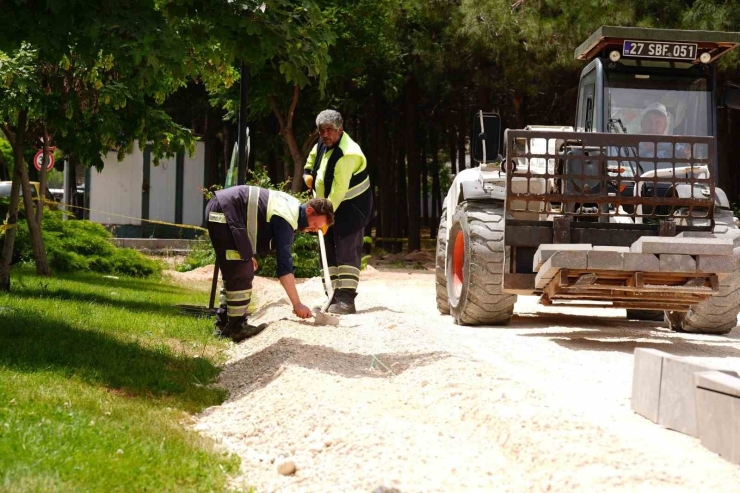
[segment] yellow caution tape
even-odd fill
[[[49,200],[45,198],[45,203],[52,205],[62,206],[66,208],[71,208],[89,211],[92,212],[96,212],[110,216],[135,220],[152,224],[156,224],[176,227],[186,229],[191,229],[205,232],[209,231],[205,228],[198,226],[184,224],[180,224],[156,220],[152,220],[131,216],[92,209]]]

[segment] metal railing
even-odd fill
[[[568,216],[575,221],[657,224],[661,221],[672,220],[678,225],[712,227],[715,198],[715,184],[712,176],[715,139],[710,137],[515,130],[506,130],[507,156],[503,167],[507,182],[507,209],[519,219],[541,221],[557,216]]]

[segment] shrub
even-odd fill
[[[55,270],[68,272],[89,270],[100,273],[140,277],[147,277],[160,274],[162,270],[161,263],[151,259],[134,250],[115,247],[110,241],[112,234],[99,224],[83,220],[63,220],[64,211],[45,211],[42,225],[43,239],[50,267]],[[33,261],[33,256],[29,232],[25,219],[21,219],[18,223],[13,259],[13,263]]]

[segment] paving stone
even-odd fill
[[[699,272],[714,273],[731,273],[735,270],[734,256],[697,255],[696,258],[696,269]]]
[[[696,272],[696,262],[693,257],[689,255],[673,254],[659,254],[660,264],[660,272],[680,272],[691,273]]]
[[[610,251],[626,253],[624,252],[630,252],[630,247],[614,246],[593,246],[592,250],[597,251]]]
[[[697,255],[732,255],[733,241],[727,238],[698,238],[645,236],[640,238],[631,245],[630,251],[637,253],[672,254]]]
[[[706,448],[735,463],[740,465],[740,379],[737,375],[716,371],[695,373],[697,425],[698,436],[701,442]]]
[[[624,267],[624,271],[647,272],[660,272],[660,262],[657,256],[653,254],[635,253],[623,253]]]
[[[636,348],[634,352],[634,360],[631,401],[631,407],[633,411],[657,423],[658,419],[661,374],[663,357],[671,355],[655,349],[641,348]]]
[[[594,250],[587,252],[588,264],[587,269],[616,270],[620,271],[623,270],[624,266],[623,254],[615,251],[607,251]]]
[[[678,238],[716,238],[716,235],[711,232],[705,231],[684,231],[675,236]]]
[[[592,244],[541,244],[535,253],[533,260],[533,271],[538,272],[540,267],[551,257],[557,252],[564,251],[577,251],[592,250]]]
[[[674,356],[664,356],[662,366],[658,418],[658,423],[663,426],[692,436],[697,436],[696,401],[696,389],[694,379],[694,373],[712,369],[705,366],[694,364]]]
[[[535,279],[535,284],[536,288],[541,289],[547,285],[561,269],[565,268],[570,269],[586,269],[588,264],[587,255],[587,250],[573,250],[571,251],[559,251],[552,255],[540,268]]]

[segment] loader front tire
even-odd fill
[[[444,315],[449,314],[450,310],[447,289],[447,282],[445,272],[446,255],[447,245],[447,222],[446,218],[447,214],[446,207],[442,207],[439,226],[437,231],[436,246],[435,285],[436,283],[436,299],[438,311]]]
[[[504,207],[501,203],[481,202],[462,202],[452,220],[447,248],[447,291],[450,313],[458,325],[504,325],[509,323],[517,297],[503,292],[503,278],[505,262],[504,228],[505,224]]]
[[[694,306],[686,313],[666,312],[666,320],[673,331],[679,332],[720,335],[727,334],[737,326],[737,317],[740,312],[740,273],[736,271],[720,281],[720,290],[718,294],[710,297],[702,303]]]

